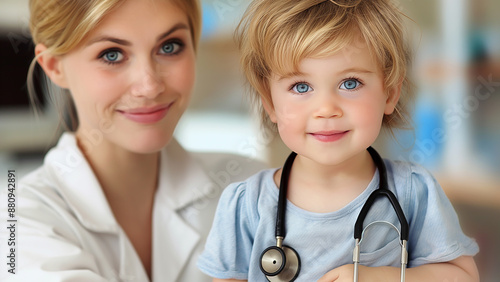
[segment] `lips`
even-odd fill
[[[338,131],[334,130],[336,131],[320,131],[312,133],[309,133],[310,135],[319,141],[324,142],[333,142],[339,140],[345,136],[349,131]]]
[[[164,118],[172,104],[172,103],[168,104],[164,104],[151,107],[143,107],[131,109],[121,110],[116,110],[121,114],[128,119],[138,123],[146,124],[150,124],[155,123],[159,121]]]

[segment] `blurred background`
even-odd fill
[[[500,0],[398,0],[398,4],[413,21],[408,21],[413,38],[416,60],[413,73],[418,93],[413,109],[414,131],[397,131],[395,140],[388,134],[382,134],[374,146],[386,157],[420,163],[435,174],[459,214],[465,232],[476,239],[482,249],[476,259],[483,281],[498,281],[500,274],[498,263],[500,259],[500,161],[500,55]],[[245,97],[245,86],[239,67],[238,54],[233,41],[233,30],[250,1],[244,0],[202,0],[203,12],[203,33],[198,55],[197,81],[191,105],[177,127],[175,136],[187,149],[205,151],[225,151],[260,159],[272,166],[281,166],[289,151],[274,134],[262,130]],[[6,183],[6,171],[14,168],[20,178],[41,164],[43,156],[57,140],[61,132],[57,114],[47,97],[39,96],[43,113],[35,118],[26,93],[26,74],[33,52],[28,26],[28,0],[0,0],[0,183]]]

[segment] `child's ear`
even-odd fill
[[[35,56],[37,57],[37,61],[44,71],[47,76],[57,85],[62,88],[68,88],[66,80],[62,67],[61,60],[59,56],[55,56],[48,51],[47,47],[43,44],[37,44],[35,48]]]
[[[387,91],[387,97],[385,109],[384,114],[389,115],[393,113],[401,95],[402,83],[398,84]]]
[[[277,120],[274,108],[271,101],[269,101],[261,96],[261,101],[264,108],[270,119],[273,123],[277,123]]]

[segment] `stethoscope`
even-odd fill
[[[387,176],[385,165],[382,159],[375,149],[369,146],[368,150],[379,172],[379,188],[372,192],[363,206],[357,219],[354,228],[354,233],[355,245],[353,253],[354,273],[354,282],[358,282],[358,272],[360,253],[360,246],[364,231],[374,223],[380,222],[389,224],[400,234],[401,256],[401,282],[405,282],[405,274],[408,257],[407,246],[409,231],[409,226],[402,210],[394,194],[388,189]],[[287,159],[283,167],[280,185],[276,221],[275,238],[276,236],[276,246],[270,246],[262,252],[260,262],[260,268],[265,275],[268,281],[293,281],[298,277],[301,267],[300,258],[297,252],[292,248],[283,244],[285,237],[285,217],[287,192],[289,177],[292,165],[297,154],[293,151]],[[372,222],[363,230],[363,222],[369,210],[377,197],[384,196],[388,198],[393,208],[396,213],[401,226],[401,233],[395,226],[388,222],[382,221]]]

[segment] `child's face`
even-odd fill
[[[187,15],[174,4],[164,0],[132,1],[128,0],[103,19],[103,21],[84,41],[78,48],[60,59],[63,78],[59,84],[71,91],[77,109],[80,125],[76,133],[87,150],[106,142],[134,152],[145,153],[158,151],[168,143],[179,119],[188,104],[194,81],[194,67],[195,57]]]
[[[384,114],[392,113],[399,94],[396,90],[388,91],[384,90],[383,76],[379,66],[374,60],[365,44],[362,49],[358,44],[356,52],[346,49],[326,58],[307,58],[301,61],[299,70],[301,74],[290,77],[282,78],[275,76],[270,79],[271,96],[273,105],[265,107],[272,121],[277,123],[279,133],[283,141],[291,150],[316,162],[327,165],[337,165],[362,152],[374,142],[380,131]]]

